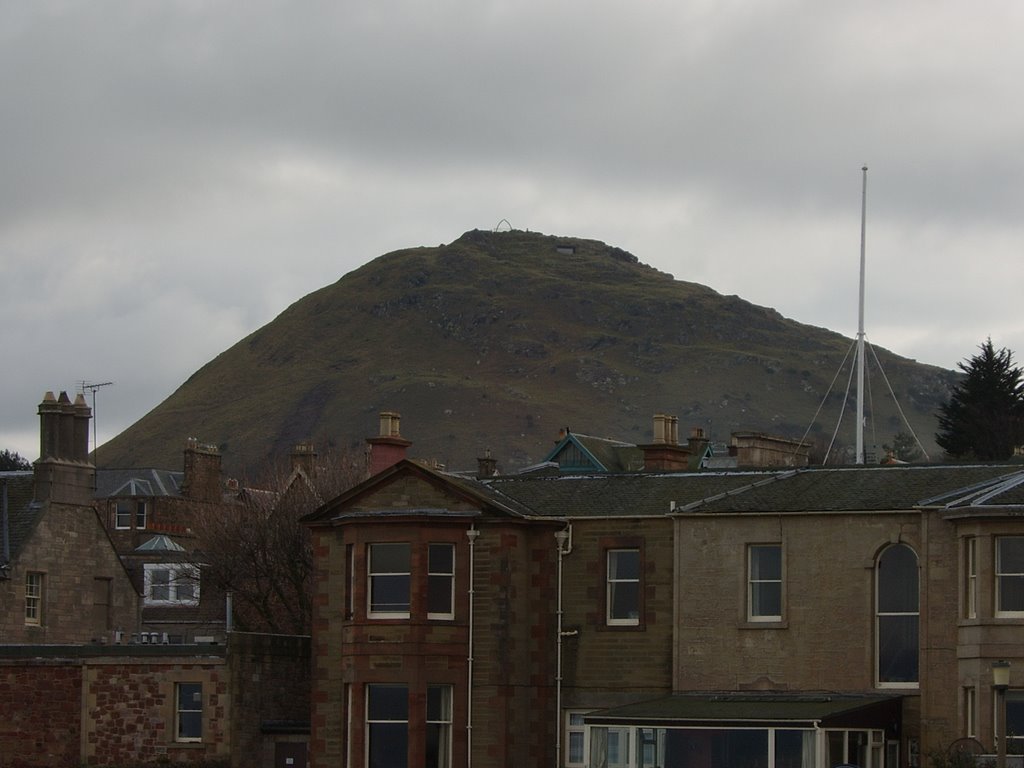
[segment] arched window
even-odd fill
[[[898,544],[888,547],[879,555],[876,566],[876,633],[877,681],[880,686],[916,686],[919,679],[919,581],[917,556],[909,546]]]

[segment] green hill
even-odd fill
[[[198,370],[170,397],[99,451],[104,466],[178,466],[186,436],[221,446],[226,468],[238,474],[306,439],[361,451],[363,438],[377,433],[377,412],[390,409],[403,414],[402,435],[415,442],[410,455],[435,459],[452,468],[470,468],[487,447],[507,471],[542,460],[561,427],[636,442],[649,441],[653,413],[677,414],[683,439],[692,426],[703,426],[715,440],[726,441],[731,430],[757,430],[799,438],[808,427],[852,342],[830,331],[789,320],[774,311],[659,272],[622,250],[596,241],[520,232],[470,231],[449,245],[402,250],[382,256],[301,300]],[[936,406],[946,398],[955,373],[876,350],[905,413],[933,457]],[[874,433],[879,444],[889,442],[902,425],[882,379],[874,383]],[[841,392],[827,402],[811,435],[827,442],[840,415]],[[852,426],[840,439],[853,443]]]

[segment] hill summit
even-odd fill
[[[799,439],[807,429],[852,342],[839,334],[786,319],[777,312],[658,271],[627,252],[597,241],[518,231],[489,232],[473,230],[447,245],[406,249],[386,254],[294,303],[272,321],[205,364],[162,403],[100,450],[103,465],[177,467],[187,435],[221,447],[225,468],[240,474],[308,439],[318,446],[362,451],[362,438],[376,434],[377,413],[386,410],[403,414],[403,436],[414,443],[410,455],[434,459],[452,469],[469,469],[487,448],[506,471],[543,460],[562,427],[643,444],[651,438],[651,415],[665,412],[679,417],[680,431],[700,426],[715,440],[726,441],[733,430],[758,430]],[[954,373],[876,350],[902,408],[931,453],[937,405],[946,399]],[[877,443],[889,442],[901,426],[895,404],[876,396],[874,422]],[[841,394],[834,394],[811,437],[831,436],[841,405]]]

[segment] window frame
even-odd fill
[[[1015,755],[1024,742],[1024,726],[1014,730],[1014,720],[1019,727],[1024,721],[1024,689],[1009,688],[1005,693],[1006,719],[1004,726],[1007,737],[1007,752]],[[994,702],[993,707],[993,713],[1000,699],[998,692],[993,691]],[[993,744],[998,744],[998,734],[994,734]],[[993,718],[993,728],[997,719]]]
[[[148,517],[148,507],[146,499],[138,499],[137,498],[134,519],[135,530],[146,530]]]
[[[977,688],[974,686],[965,686],[963,689],[963,714],[964,736],[967,738],[977,738]]]
[[[174,741],[178,743],[202,743],[204,726],[203,703],[203,685],[201,681],[175,682],[174,693]],[[184,722],[182,718],[182,714],[198,715],[198,735],[186,734],[182,733]],[[183,696],[186,692],[185,688],[196,688],[192,693],[194,704],[196,694],[198,694],[198,707],[192,708],[186,708]]]
[[[783,621],[784,611],[784,551],[781,542],[763,542],[747,544],[747,579],[746,620],[751,623],[779,623]],[[778,553],[778,578],[755,578],[755,567],[754,558],[755,552],[768,550],[770,549]],[[777,583],[778,595],[778,613],[774,614],[760,613],[755,613],[755,606],[762,602],[756,598],[755,594],[758,588]]]
[[[915,550],[907,544],[901,542],[887,545],[877,554],[874,570],[875,577],[874,614],[875,635],[874,640],[875,672],[875,687],[882,688],[919,689],[921,673],[920,664],[920,610],[921,600],[920,559]],[[913,650],[916,661],[916,680],[882,680],[883,623],[890,623],[883,620],[911,616],[916,619],[915,629],[916,645]],[[886,556],[902,548],[913,557],[915,581],[915,610],[882,610],[882,563]]]
[[[976,619],[978,615],[978,571],[977,548],[978,539],[974,536],[964,538],[964,619]]]
[[[114,530],[131,530],[134,513],[131,503],[132,499],[118,499],[114,501]]]
[[[373,733],[375,725],[387,725],[404,724],[405,730],[406,749],[408,750],[410,738],[410,704],[409,700],[410,688],[407,684],[375,683],[367,683],[365,687],[364,716],[365,752],[367,763],[372,759],[373,751]],[[384,688],[399,689],[405,690],[405,720],[389,719],[374,719],[372,711],[372,697],[375,690]]]
[[[585,768],[587,764],[588,752],[587,730],[583,719],[585,715],[594,710],[584,710],[566,709],[564,713],[564,758],[563,763],[566,768]],[[580,760],[572,760],[572,736],[579,736]],[[578,718],[578,722],[574,722],[574,718]]]
[[[143,567],[144,571],[144,604],[148,606],[160,606],[189,607],[198,605],[200,601],[200,569],[195,564],[171,563],[145,563]],[[168,597],[166,599],[153,597],[154,578],[153,574],[162,571],[167,571],[169,575],[166,585]],[[192,595],[184,598],[178,596],[179,584],[184,584],[186,579],[192,587]],[[161,584],[156,586],[165,586]]]
[[[1003,556],[1002,544],[1015,540],[1024,545],[1024,536],[1013,535],[995,537],[995,564],[994,569],[995,591],[995,616],[1001,618],[1024,618],[1024,605],[1018,610],[1008,610],[1003,608],[1004,585],[1004,579],[1013,579],[1024,580],[1024,571],[1003,571]]]
[[[25,591],[24,614],[25,624],[29,626],[43,626],[45,599],[45,572],[32,570],[26,571],[24,586]]]
[[[425,701],[426,705],[424,716],[426,731],[429,735],[432,725],[438,730],[437,749],[437,755],[432,755],[429,750],[430,744],[429,737],[424,739],[424,758],[427,765],[432,765],[438,768],[452,768],[452,747],[453,705],[454,687],[449,684],[428,684]],[[441,694],[440,707],[441,711],[432,719],[431,702],[431,691]]]
[[[455,620],[455,583],[456,561],[456,549],[454,543],[446,542],[433,542],[428,544],[427,559],[427,618],[433,620]],[[438,580],[446,580],[448,587],[448,611],[431,611],[431,602],[434,596],[432,585]],[[434,565],[431,556],[432,550],[443,547],[450,552],[450,567],[448,571],[434,570]]]
[[[368,619],[409,619],[411,615],[413,586],[412,581],[412,543],[404,541],[393,542],[370,542],[366,544],[366,569],[367,579],[366,614]],[[405,587],[406,595],[405,610],[374,610],[374,579],[392,578],[404,576],[406,581]],[[406,551],[406,569],[402,571],[374,571],[374,562],[373,552],[375,548],[394,547],[404,547]],[[401,605],[399,602],[393,605]]]
[[[643,602],[643,555],[641,547],[633,545],[615,545],[604,548],[605,558],[605,622],[607,627],[637,627],[641,625],[644,607]],[[635,606],[637,615],[633,617],[617,617],[612,615],[613,607],[615,603],[615,587],[620,584],[636,584]],[[619,553],[636,553],[636,578],[613,578],[612,556]]]

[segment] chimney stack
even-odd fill
[[[655,414],[653,418],[653,439],[651,444],[637,446],[644,452],[644,471],[676,471],[688,469],[689,451],[678,443],[678,417],[661,414]]]
[[[95,467],[89,462],[88,439],[91,410],[80,393],[73,403],[64,390],[56,398],[52,391],[47,391],[38,407],[40,419],[40,457],[34,466],[35,500],[78,505],[90,505],[95,485]]]
[[[490,449],[486,449],[483,457],[478,457],[477,462],[478,462],[477,479],[485,479],[497,475],[497,464],[496,459],[492,458]]]
[[[371,476],[376,474],[406,458],[407,449],[413,444],[400,436],[400,415],[395,412],[380,412],[380,432],[378,436],[365,439],[368,445],[369,461],[369,472]]]
[[[213,445],[200,443],[196,438],[188,438],[184,452],[184,476],[182,484],[182,495],[193,500],[216,503],[222,501],[221,456],[218,448]]]
[[[317,454],[312,443],[307,441],[295,445],[291,453],[291,470],[293,473],[300,469],[309,479],[315,477]]]

